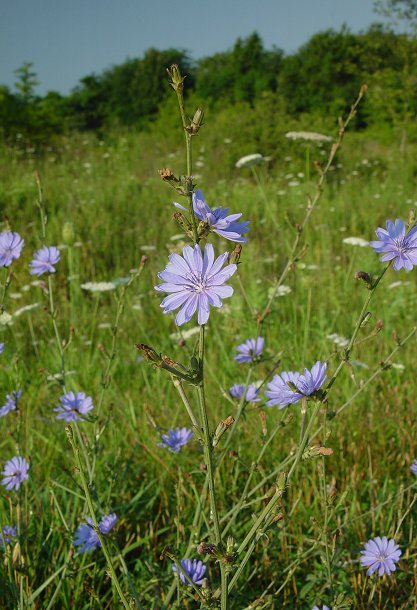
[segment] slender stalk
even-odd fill
[[[175,88],[183,127],[186,147],[187,180],[188,188],[189,211],[192,223],[193,238],[196,245],[199,241],[196,218],[193,209],[192,190],[189,188],[192,184],[191,176],[192,172],[192,149],[191,140],[192,136],[187,132],[187,123],[185,114],[183,94],[182,86]]]
[[[116,573],[105,539],[99,528],[98,520],[92,499],[89,487],[83,468],[80,457],[80,453],[71,426],[67,425],[65,428],[66,433],[74,454],[75,461],[81,480],[87,505],[94,525],[94,529],[97,535],[107,562],[110,574],[122,603],[126,610],[130,610],[130,606],[124,594]]]
[[[392,261],[391,260],[373,283],[371,288],[368,293],[368,294],[356,323],[355,327],[349,342],[345,350],[345,357],[341,361],[332,377],[326,387],[327,394],[329,392],[341,370],[345,364],[349,359],[350,354],[355,343],[356,338],[367,313],[368,307],[374,293],[383,276],[391,265]]]
[[[257,519],[241,544],[237,550],[237,555],[241,555],[249,545],[249,547],[244,555],[240,564],[229,585],[229,594],[234,587],[244,567],[249,559],[255,545],[258,537],[269,524],[269,519],[278,499],[283,496],[285,486],[290,480],[296,468],[302,457],[303,453],[308,441],[311,428],[321,406],[321,402],[317,402],[311,415],[300,443],[293,463],[287,475],[282,475],[277,485],[276,491]],[[263,530],[260,529],[264,521],[265,523]]]
[[[199,402],[203,439],[204,457],[207,469],[209,491],[211,510],[211,516],[213,520],[214,537],[217,544],[221,544],[221,534],[216,500],[214,480],[214,472],[212,456],[212,445],[205,399],[204,384],[204,378],[197,390]],[[204,343],[204,334],[205,328],[202,324],[200,327],[199,352],[199,356],[200,366],[203,367],[205,346]]]
[[[320,169],[320,177],[316,186],[316,192],[313,198],[309,198],[305,215],[303,220],[297,228],[296,235],[285,267],[275,284],[271,293],[271,296],[262,312],[258,317],[257,323],[258,333],[265,318],[269,313],[276,291],[282,284],[295,262],[297,255],[298,247],[300,243],[302,234],[309,220],[312,213],[321,197],[326,179],[330,168],[337,152],[342,143],[346,129],[352,120],[356,113],[357,108],[366,92],[366,86],[362,87],[356,100],[351,109],[347,118],[341,125],[339,129],[338,138],[332,146],[326,163],[324,167]]]
[[[205,345],[204,336],[205,328],[202,324],[200,327],[199,350],[198,355],[203,378],[197,389],[198,394],[202,426],[204,455],[205,462],[207,469],[208,485],[209,489],[211,512],[211,516],[213,520],[213,527],[216,544],[221,551],[223,549],[222,536],[221,532],[216,500],[214,478],[214,471],[212,457],[212,441],[209,426],[205,399],[204,384],[204,359]],[[221,610],[228,610],[229,606],[228,599],[228,571],[225,565],[220,561],[221,581]]]

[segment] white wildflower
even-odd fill
[[[87,291],[92,292],[102,292],[114,290],[116,287],[114,283],[110,282],[86,282],[88,283],[81,284],[81,288]]]
[[[343,239],[343,243],[355,246],[364,247],[370,246],[369,245],[369,241],[359,237],[355,237],[351,236],[353,237],[347,237]]]
[[[255,154],[251,154],[244,156],[237,161],[235,165],[236,168],[250,167],[255,165],[259,165],[264,161],[264,157],[261,154],[257,153],[253,153]]]
[[[301,131],[293,131],[285,134],[285,137],[292,140],[299,140],[319,142],[330,142],[333,138],[317,132]]]

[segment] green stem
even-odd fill
[[[183,91],[177,88],[176,91],[180,113],[184,132],[186,148],[187,178],[187,185],[189,205],[189,210],[192,223],[192,227],[194,243],[198,243],[199,241],[196,218],[194,213],[192,195],[192,190],[189,188],[192,182],[191,178],[192,170],[192,155],[191,136],[187,130],[187,124],[184,107]]]
[[[222,538],[216,500],[214,478],[214,471],[212,457],[212,441],[209,427],[204,389],[204,355],[205,349],[204,334],[205,328],[203,324],[200,326],[199,349],[199,361],[202,372],[202,380],[197,389],[199,401],[202,426],[203,438],[204,457],[207,470],[208,483],[210,499],[211,511],[213,521],[214,537],[219,550],[223,550]],[[228,610],[229,606],[228,599],[228,572],[226,567],[220,560],[221,582],[221,610]]]
[[[90,492],[89,486],[86,479],[80,457],[79,449],[76,442],[71,425],[67,425],[65,428],[66,433],[74,454],[76,464],[81,480],[90,515],[94,525],[94,529],[97,535],[107,562],[110,574],[122,603],[126,610],[130,610],[130,606],[124,594],[116,573],[105,539],[99,528],[98,521]]]
[[[373,283],[372,287],[369,291],[357,321],[348,345],[345,350],[345,357],[341,361],[332,377],[326,387],[326,391],[329,392],[341,370],[347,361],[348,361],[358,333],[367,313],[368,307],[374,293],[379,283],[386,272],[391,265],[392,261],[391,260]]]

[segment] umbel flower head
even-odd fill
[[[185,446],[194,435],[193,431],[184,427],[181,428],[171,429],[168,430],[167,434],[162,434],[161,436],[162,442],[157,445],[160,447],[164,447],[174,452],[179,452],[183,446]]]
[[[213,246],[206,243],[203,257],[199,245],[184,247],[182,256],[174,253],[169,256],[170,262],[163,271],[157,274],[164,283],[154,286],[156,290],[171,294],[163,299],[160,306],[164,309],[163,313],[169,313],[180,308],[176,316],[176,322],[179,326],[189,321],[197,310],[198,313],[198,324],[202,325],[206,323],[209,317],[210,306],[222,307],[222,298],[230,297],[233,293],[233,288],[223,284],[236,272],[237,266],[231,263],[222,268],[228,257],[228,253],[221,254],[215,261]]]
[[[74,546],[79,546],[78,553],[91,552],[101,546],[99,538],[96,531],[95,532],[93,521],[91,517],[87,517],[86,522],[79,525],[75,533],[74,542]],[[105,516],[99,521],[98,525],[100,532],[104,535],[108,535],[117,522],[117,516],[114,512]]]
[[[9,413],[11,411],[16,409],[18,401],[22,394],[22,390],[18,390],[6,395],[6,402],[0,409],[0,417],[2,417]]]
[[[53,410],[58,413],[57,419],[64,419],[66,422],[83,420],[86,414],[93,409],[93,405],[92,398],[83,392],[79,392],[75,393],[70,391],[60,398],[61,404]]]
[[[250,167],[262,164],[263,160],[264,162],[264,157],[259,153],[254,153],[252,154],[246,155],[242,157],[236,162],[235,167],[239,169],[246,167]]]
[[[29,263],[30,269],[30,274],[39,276],[46,273],[55,273],[56,270],[54,266],[59,262],[60,258],[60,251],[54,246],[49,247],[47,246],[42,246],[34,255],[34,259]]]
[[[245,396],[245,400],[248,402],[260,402],[259,393],[260,391],[254,383],[248,386]],[[229,390],[230,395],[235,399],[240,400],[245,391],[245,387],[244,384],[234,384]]]
[[[17,490],[19,489],[22,482],[28,478],[29,464],[24,457],[16,456],[6,462],[2,475],[3,476],[2,483],[6,488],[6,490],[16,489]]]
[[[201,586],[203,582],[203,578],[206,571],[206,567],[202,561],[194,559],[192,562],[190,559],[182,559],[180,563],[183,569],[187,574],[194,584]],[[181,571],[177,570],[177,567],[174,562],[172,569],[174,572],[178,572],[181,581],[189,586],[192,586]]]
[[[237,355],[234,356],[234,359],[240,364],[253,362],[257,358],[261,357],[264,346],[264,338],[260,336],[259,337],[246,340],[245,342],[237,346]]]
[[[17,232],[0,232],[0,267],[7,267],[11,265],[12,260],[20,257],[21,251],[24,244],[24,241]]]
[[[389,575],[396,570],[396,563],[398,562],[402,552],[393,539],[389,539],[385,537],[377,537],[368,541],[361,552],[360,562],[362,566],[369,567],[367,574],[369,576],[378,570],[379,577],[385,574]]]
[[[383,255],[379,258],[383,262],[393,260],[393,268],[396,270],[403,268],[410,271],[417,262],[417,226],[412,228],[406,235],[406,228],[404,222],[397,218],[394,223],[390,219],[386,223],[386,229],[380,228],[376,229],[376,234],[379,240],[370,242],[370,244],[377,253]]]
[[[197,218],[208,224],[211,230],[226,239],[240,243],[244,243],[248,240],[242,236],[248,232],[249,221],[236,222],[242,215],[242,213],[228,215],[229,209],[219,206],[212,209],[205,201],[203,194],[200,190],[196,190],[192,195],[194,212]],[[186,212],[188,211],[185,207],[178,203],[174,202],[175,206]]]
[[[306,368],[303,373],[289,371],[274,376],[267,386],[266,395],[269,399],[265,405],[270,406],[279,405],[279,408],[283,408],[289,404],[293,404],[297,402],[302,398],[314,394],[323,384],[326,378],[327,363],[322,363],[318,360],[310,371]]]

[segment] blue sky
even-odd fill
[[[379,17],[373,11],[373,0],[89,0],[2,0],[0,12],[0,83],[13,87],[15,80],[13,71],[25,61],[32,61],[41,84],[36,91],[41,94],[53,89],[67,94],[83,76],[122,62],[129,57],[139,57],[151,46],[161,49],[171,47],[187,49],[193,59],[197,59],[231,47],[238,36],[246,36],[255,30],[260,34],[267,48],[276,45],[288,53],[293,52],[313,34],[327,28],[339,29],[344,22],[354,31],[365,29]]]

